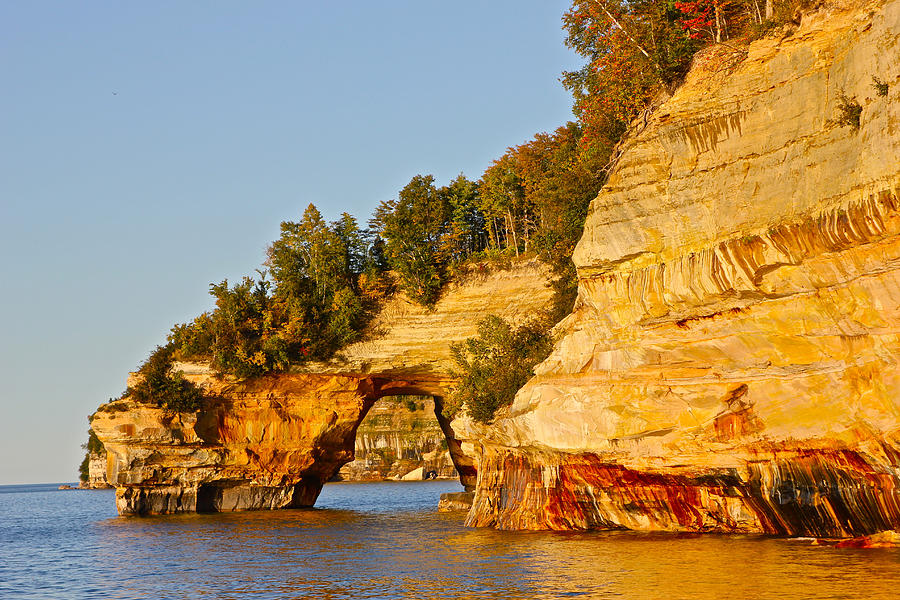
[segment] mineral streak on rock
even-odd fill
[[[442,413],[442,398],[451,382],[449,343],[474,335],[477,322],[490,312],[514,320],[543,308],[550,296],[545,270],[533,261],[502,271],[473,276],[449,289],[434,311],[418,307],[399,297],[391,301],[375,323],[380,335],[346,349],[338,360],[306,366],[291,373],[270,375],[242,382],[215,377],[204,364],[178,364],[184,375],[202,387],[208,399],[199,413],[178,413],[125,398],[99,407],[90,424],[107,451],[107,480],[117,488],[117,506],[120,514],[152,514],[198,511],[222,511],[313,506],[322,486],[345,464],[353,460],[357,427],[377,400],[388,395],[432,396],[439,426],[447,437],[449,452],[463,484],[471,489],[477,479],[472,457],[465,454]]]
[[[900,504],[896,476],[876,471],[859,453],[847,450],[799,450],[771,451],[777,458],[761,457],[739,469],[668,468],[656,471],[632,469],[596,454],[575,454],[520,452],[509,449],[488,451],[479,465],[482,475],[468,523],[475,526],[490,525],[512,529],[618,529],[758,533],[798,536],[807,535],[830,538],[851,537],[893,528],[900,522]]]
[[[765,533],[849,538],[900,527],[900,368],[900,0],[860,3],[831,3],[804,18],[796,32],[752,42],[746,57],[732,65],[715,49],[698,58],[684,85],[631,132],[607,184],[593,203],[574,258],[579,274],[579,298],[573,313],[557,327],[558,343],[510,408],[488,429],[461,418],[453,423],[458,437],[477,442],[479,479],[469,524],[518,529],[614,528]],[[836,122],[842,92],[863,107],[859,130]],[[891,83],[888,97],[879,97],[871,86],[873,75]]]

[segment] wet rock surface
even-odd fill
[[[442,512],[469,511],[472,507],[474,496],[474,492],[457,492],[453,493],[447,493],[441,494],[438,506],[438,510]]]

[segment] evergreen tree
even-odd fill
[[[400,277],[403,288],[411,298],[424,305],[432,305],[437,301],[443,281],[445,264],[441,251],[441,243],[447,227],[450,206],[444,195],[439,193],[434,184],[433,176],[416,175],[399,193],[397,199],[381,203],[376,210],[370,224],[385,241],[385,255],[390,266]]]
[[[485,217],[478,207],[478,185],[461,174],[448,185],[441,188],[439,192],[443,197],[447,207],[449,221],[445,229],[440,251],[445,260],[452,263],[460,263],[476,252],[483,250],[486,245]]]

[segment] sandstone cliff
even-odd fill
[[[88,455],[88,478],[79,482],[78,489],[107,489],[112,487],[107,481],[106,464],[107,466],[107,455],[105,451],[100,452],[90,452]]]
[[[436,409],[434,399],[427,396],[386,397],[373,406],[358,427],[356,432],[354,460],[341,468],[335,479],[343,481],[381,481],[386,480],[436,478],[454,478],[458,476],[448,449],[447,439],[435,416]]]
[[[797,30],[751,43],[747,57],[730,57],[726,48],[699,57],[685,84],[631,133],[606,186],[594,202],[574,258],[579,274],[579,296],[574,313],[558,326],[555,351],[491,429],[455,420],[457,435],[477,442],[479,479],[469,524],[532,529],[617,528],[765,533],[841,537],[900,527],[900,139],[900,0],[828,6],[805,16]],[[859,128],[839,122],[842,94],[862,107]],[[875,93],[873,75],[890,84],[887,97]]]
[[[353,460],[357,428],[377,399],[387,396],[430,395],[454,464],[464,485],[475,485],[474,466],[440,412],[442,398],[451,382],[449,343],[473,336],[479,319],[491,313],[516,321],[545,307],[550,297],[545,270],[535,261],[517,263],[510,269],[473,275],[449,288],[434,310],[426,310],[400,297],[391,300],[375,323],[372,338],[348,348],[332,362],[303,365],[292,373],[272,375],[242,382],[215,377],[204,365],[179,364],[186,376],[202,387],[208,399],[200,413],[179,413],[125,399],[102,405],[92,417],[91,426],[107,451],[107,478],[117,489],[117,506],[121,514],[141,514],[312,506],[324,482],[330,480],[342,465]]]

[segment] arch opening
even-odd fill
[[[352,460],[342,466],[330,481],[380,481],[401,480],[458,479],[467,492],[474,491],[477,475],[473,459],[463,453],[461,442],[455,438],[449,419],[443,413],[443,398],[432,386],[396,381],[376,383],[376,392],[368,397],[353,433],[354,439],[354,451]]]
[[[449,443],[435,415],[435,402],[433,396],[408,395],[404,396],[387,396],[375,401],[356,429],[354,460],[342,466],[332,481],[384,481],[397,480],[414,481],[434,479],[455,479],[459,476],[449,451]]]

